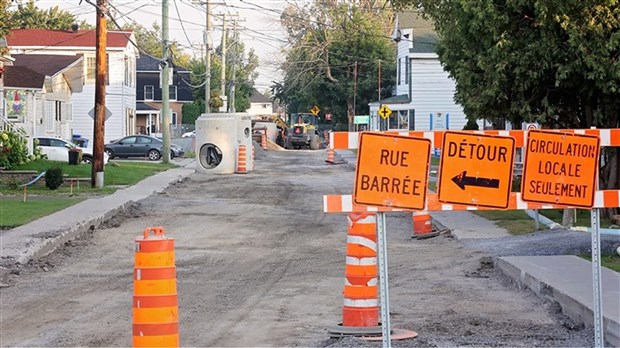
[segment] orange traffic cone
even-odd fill
[[[163,227],[152,227],[144,229],[144,235],[136,238],[135,251],[134,284],[133,311],[133,347],[179,347],[178,301],[177,296],[175,259],[174,250],[174,239],[165,237]]]
[[[343,318],[342,324],[328,330],[330,337],[334,338],[346,336],[355,336],[370,340],[382,339],[382,328],[379,323],[378,290],[377,245],[376,213],[361,212],[348,214],[348,229],[346,255]],[[407,330],[393,329],[391,339],[406,339],[416,337],[417,333]]]
[[[335,151],[331,148],[327,150],[327,158],[326,162],[332,164],[334,164],[335,160]]]
[[[239,145],[238,150],[237,173],[244,174],[248,173],[247,172],[247,161],[246,146],[244,145]]]
[[[430,238],[439,235],[439,231],[435,231],[433,228],[431,217],[428,211],[417,211],[412,213],[413,229],[413,238],[419,239]]]

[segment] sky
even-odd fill
[[[285,31],[280,27],[279,20],[280,14],[287,0],[211,0],[211,41],[214,47],[220,46],[223,15],[227,15],[227,27],[232,29],[232,21],[228,21],[236,14],[241,37],[246,47],[246,54],[252,47],[259,58],[258,76],[254,86],[260,91],[269,90],[272,82],[281,80],[281,74],[277,69],[283,58],[281,51],[286,39]],[[206,0],[168,0],[169,24],[169,38],[178,42],[187,53],[197,56],[201,56],[206,20]],[[114,9],[114,16],[120,25],[134,21],[150,29],[155,21],[161,26],[162,20],[162,0],[108,0]],[[95,8],[84,0],[35,0],[36,7],[45,9],[55,6],[70,12],[80,19],[95,25]]]

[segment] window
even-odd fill
[[[137,139],[137,137],[133,136],[132,137],[128,137],[122,140],[122,144],[135,144]]]
[[[400,57],[398,60],[397,78],[397,84],[400,85],[401,83],[401,64],[402,62]]]
[[[45,117],[46,129],[47,131],[51,131],[53,130],[54,122],[54,113],[55,109],[54,106],[54,102],[50,101],[46,101],[45,104]]]
[[[96,57],[87,57],[86,59],[87,79],[92,81],[96,79]],[[109,65],[109,54],[106,54],[106,74],[105,72],[106,80],[106,85],[109,85],[109,70],[110,72]]]
[[[178,124],[177,116],[177,113],[176,112],[172,112],[171,119],[171,123],[174,127],[175,126]]]
[[[149,144],[153,141],[149,138],[145,137],[138,137],[136,143],[141,144]]]
[[[144,88],[144,100],[153,100],[154,98],[154,86],[152,85],[145,85]]]
[[[59,122],[62,121],[62,105],[60,101],[55,101],[55,120]]]
[[[405,69],[404,84],[408,84],[408,83],[410,76],[410,68],[411,64],[410,63],[410,59],[406,59],[405,64]]]
[[[173,100],[173,101],[177,99],[177,86],[169,86],[169,100]]]

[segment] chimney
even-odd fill
[[[73,33],[77,33],[79,28],[79,25],[77,23],[73,23],[71,26],[71,28],[73,32]]]

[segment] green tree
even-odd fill
[[[35,28],[40,29],[63,30],[69,30],[73,24],[77,24],[78,22],[75,16],[69,12],[64,10],[60,10],[57,5],[46,10],[38,8],[35,4],[34,0],[29,0],[26,4],[18,3],[16,11],[11,12],[11,17],[13,28],[31,29]]]
[[[480,1],[458,0],[448,2],[440,0],[394,0],[395,6],[417,6],[435,21],[436,29],[440,37],[437,52],[444,67],[456,81],[456,100],[463,105],[468,118],[485,118],[496,121],[506,119],[518,125],[523,121],[538,121],[546,128],[587,128],[593,126],[601,128],[619,128],[620,107],[620,7],[617,0],[552,0]],[[619,168],[620,154],[617,148],[604,148],[600,184],[601,188],[620,188]]]
[[[159,58],[163,57],[162,51],[161,28],[158,22],[154,22],[151,28],[147,28],[135,22],[123,25],[122,30],[132,30],[136,39],[136,43],[140,51]],[[183,51],[181,45],[175,40],[171,40],[169,45],[171,58],[173,63],[184,68],[188,68],[191,56]],[[118,30],[115,24],[114,26],[114,30]],[[110,26],[110,22],[108,22],[108,26]]]
[[[282,68],[284,75],[283,83],[274,84],[272,91],[276,99],[288,105],[289,112],[308,112],[313,105],[318,105],[323,111],[332,113],[334,123],[347,125],[350,130],[353,126],[353,115],[361,113],[368,114],[368,103],[378,99],[378,78],[380,66],[382,79],[382,97],[389,97],[395,81],[395,51],[390,35],[393,28],[393,19],[390,11],[386,11],[380,1],[356,1],[345,3],[316,0],[311,3],[288,5],[281,17],[282,24],[287,30],[290,47],[286,52],[286,58]]]

